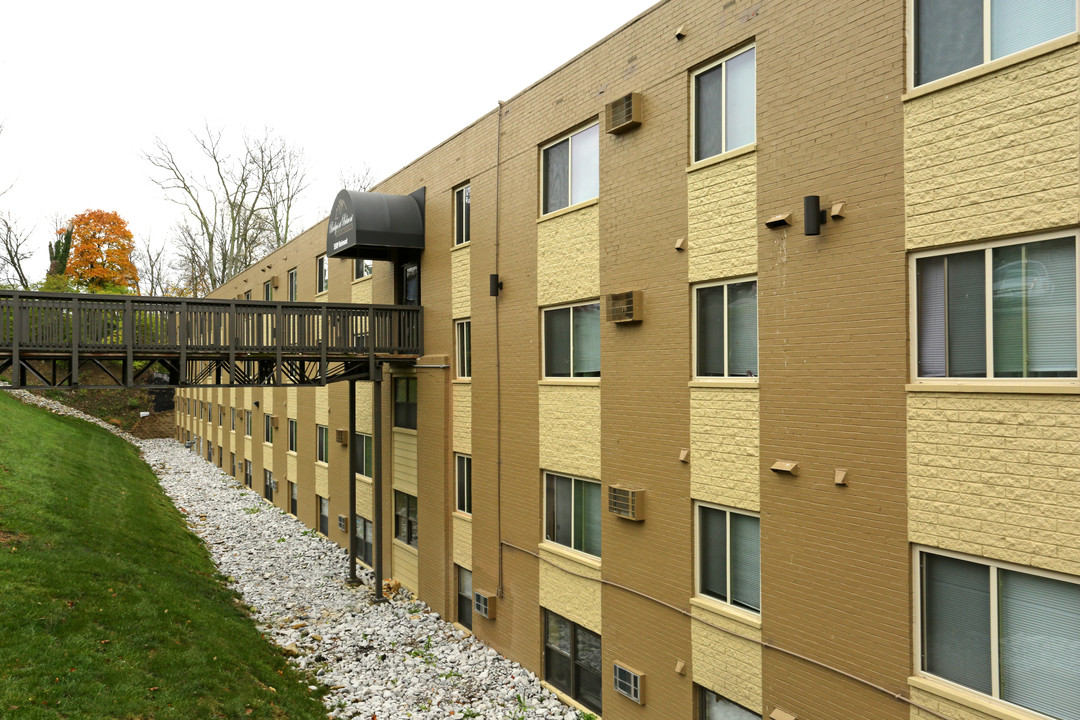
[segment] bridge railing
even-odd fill
[[[137,355],[171,354],[208,355],[228,354],[305,356],[378,354],[385,355],[418,355],[422,353],[422,308],[413,306],[369,305],[230,300],[163,298],[0,291],[0,355],[77,352],[106,354],[131,352]]]

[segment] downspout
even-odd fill
[[[496,295],[494,312],[495,328],[496,374],[496,436],[497,440],[496,461],[496,489],[497,495],[496,514],[498,534],[498,582],[496,592],[496,597],[503,598],[503,550],[501,518],[502,497],[501,492],[501,367],[499,332],[499,295]],[[494,251],[495,259],[495,275],[499,273],[500,195],[501,147],[501,125],[505,103],[501,99],[498,103],[496,174]]]

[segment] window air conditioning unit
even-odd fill
[[[336,429],[335,432],[335,438],[337,443],[342,444],[347,444],[347,431],[343,429]]]
[[[633,129],[641,125],[642,113],[642,96],[637,93],[631,93],[605,105],[605,122],[606,132],[610,134],[620,134]]]
[[[614,663],[614,673],[613,678],[615,691],[635,702],[644,705],[644,675],[628,667]]]
[[[270,282],[273,289],[277,289],[279,286],[279,279],[277,276],[273,276]]]
[[[636,290],[626,292],[607,295],[607,311],[606,316],[607,320],[618,323],[639,322],[643,319],[644,314],[643,297],[642,291]]]
[[[341,531],[347,531],[347,518],[343,515],[339,515],[338,520],[338,526]]]
[[[474,611],[479,615],[488,619],[495,619],[496,601],[496,595],[479,590],[474,592]]]
[[[608,499],[608,511],[620,517],[634,521],[644,521],[644,499],[645,491],[615,484],[609,486]]]
[[[271,416],[271,425],[272,429],[278,429],[279,423],[278,417],[276,416]]]

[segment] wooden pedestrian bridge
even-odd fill
[[[75,388],[323,385],[336,381],[373,379],[378,363],[389,361],[411,362],[422,354],[423,322],[421,306],[342,304],[176,298],[0,291],[0,376],[9,375],[10,388],[29,387]],[[80,374],[93,381],[91,385],[80,381]]]

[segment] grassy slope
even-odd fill
[[[94,426],[25,406],[0,391],[0,717],[37,718],[326,718],[320,702],[313,700],[301,678],[259,633],[240,607],[237,596],[222,585],[203,545],[187,531],[184,523],[132,446]]]

